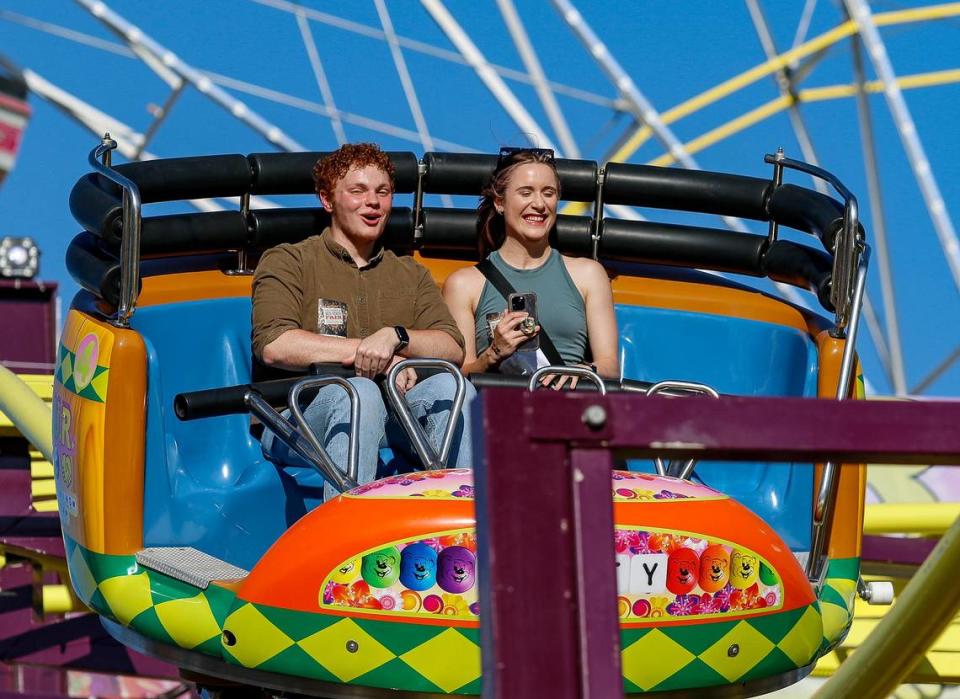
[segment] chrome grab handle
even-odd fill
[[[784,157],[781,151],[775,155],[767,154],[764,159],[766,163],[775,164],[775,179],[779,179],[784,167],[803,172],[827,182],[840,194],[844,201],[843,225],[836,237],[834,243],[830,299],[835,309],[835,325],[832,332],[836,336],[840,336],[851,322],[854,313],[856,277],[860,259],[864,251],[864,241],[860,234],[859,211],[858,201],[849,189],[833,174],[817,166],[804,162]]]
[[[806,571],[808,579],[816,584],[819,589],[825,576],[829,538],[831,532],[839,479],[839,464],[829,460],[824,466],[819,487],[815,496],[812,527],[812,543]],[[871,250],[869,246],[864,246],[864,251],[856,272],[851,309],[850,321],[843,351],[836,395],[836,400],[845,400],[854,381],[855,363],[855,348],[861,310],[864,296]]]
[[[329,377],[308,377],[294,384],[288,395],[289,407],[298,427],[295,427],[255,391],[251,390],[244,395],[244,402],[250,413],[254,415],[284,443],[321,473],[327,481],[340,493],[357,487],[359,443],[358,439],[359,423],[359,396],[354,386],[343,378]],[[335,384],[345,389],[350,400],[351,410],[347,469],[343,469],[335,465],[305,420],[299,405],[300,394],[309,388]]]
[[[320,377],[309,377],[295,383],[290,389],[288,396],[288,403],[292,415],[310,443],[326,462],[336,467],[305,419],[300,406],[300,396],[303,391],[308,389],[330,385],[337,385],[347,392],[350,403],[350,425],[348,439],[348,458],[346,474],[354,483],[358,479],[360,402],[359,395],[355,387],[346,379],[334,376],[322,376]]]
[[[719,393],[711,387],[704,384],[694,382],[665,380],[652,385],[647,391],[648,396],[671,393],[683,393],[697,395],[708,395],[713,398],[719,398]],[[683,480],[688,480],[694,471],[696,464],[696,459],[691,458],[684,463],[682,467],[675,468],[672,461],[666,466],[660,457],[655,457],[654,461],[657,472],[660,476],[674,475]]]
[[[128,326],[130,317],[134,314],[140,277],[141,197],[138,186],[132,181],[119,173],[111,167],[111,154],[118,144],[106,133],[100,144],[88,155],[88,163],[96,172],[120,186],[123,192],[122,205],[121,254],[120,252],[121,269],[120,293],[117,310],[116,324],[122,327]],[[103,157],[103,164],[97,159]]]
[[[449,361],[431,358],[414,358],[401,360],[388,371],[385,390],[388,398],[405,431],[410,438],[416,452],[427,470],[439,470],[445,468],[451,447],[457,422],[460,417],[466,390],[466,380],[458,367]],[[413,416],[406,402],[396,386],[396,380],[400,372],[407,368],[433,368],[440,369],[455,376],[456,389],[450,413],[443,437],[439,454],[434,450],[420,424]]]
[[[606,396],[606,387],[601,377],[595,372],[589,369],[583,367],[569,366],[546,366],[540,368],[534,372],[530,379],[527,389],[534,392],[537,388],[539,380],[542,376],[549,374],[558,374],[586,378],[593,382],[602,396]]]

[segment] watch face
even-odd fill
[[[406,330],[403,326],[395,326],[395,331],[402,346],[406,346],[409,342],[409,336]]]

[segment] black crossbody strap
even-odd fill
[[[487,257],[475,266],[506,300],[516,291],[506,278],[493,264]],[[546,331],[541,327],[539,334],[541,350],[551,365],[562,367],[565,363]]]

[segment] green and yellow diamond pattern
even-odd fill
[[[621,658],[626,692],[664,691],[717,686],[738,682],[746,682],[792,671],[810,664],[816,658],[822,637],[819,606],[815,603],[798,609],[742,619],[681,626],[627,629],[621,632]]]
[[[320,614],[308,614],[243,602],[225,620],[224,629],[232,644],[224,647],[224,657],[237,664],[266,671],[309,677],[324,681],[419,692],[479,694],[481,667],[478,629],[404,623]]]
[[[840,643],[846,635],[852,623],[857,590],[860,562],[857,557],[847,559],[834,559],[829,562],[826,579],[820,594],[820,606],[823,619],[823,646],[822,655]]]
[[[106,399],[110,368],[96,364],[96,359],[89,354],[90,344],[85,345],[88,351],[79,357],[79,365],[77,355],[61,344],[58,351],[58,359],[55,374],[55,380],[60,382],[67,390],[81,397],[103,403]]]
[[[234,594],[215,585],[202,590],[155,572],[141,568],[133,556],[106,555],[90,551],[66,538],[68,567],[75,590],[82,601],[99,613],[152,638],[168,644],[220,657],[222,624],[235,600]]]

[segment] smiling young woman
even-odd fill
[[[604,268],[594,260],[564,256],[550,246],[550,234],[556,222],[560,185],[552,152],[540,149],[504,149],[478,206],[478,232],[481,252],[519,293],[534,293],[537,298],[537,325],[532,329],[523,322],[529,313],[508,308],[505,296],[475,267],[461,269],[448,277],[442,293],[466,341],[464,373],[495,371],[525,343],[543,332],[547,334],[565,364],[586,366],[589,360],[603,377],[618,377],[617,334],[610,284]],[[499,320],[493,329],[487,319],[499,314]],[[559,377],[553,386],[562,387],[567,377]]]

